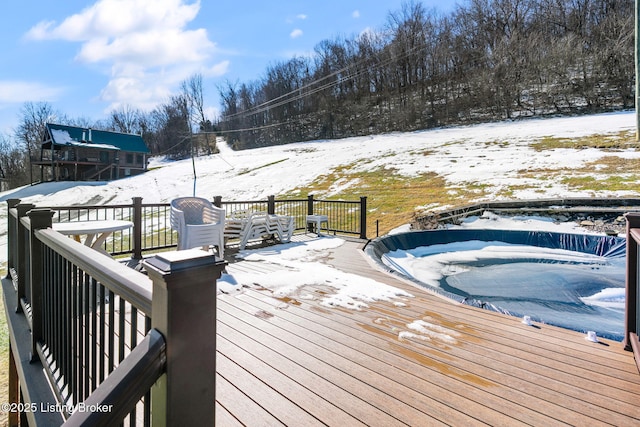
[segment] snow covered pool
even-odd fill
[[[535,231],[461,229],[463,230],[438,230],[397,234],[374,240],[367,247],[367,252],[380,264],[424,286],[468,304],[479,306],[517,316],[530,316],[532,320],[584,332],[591,330],[596,331],[599,336],[621,341],[624,334],[625,262],[625,239],[619,237]]]

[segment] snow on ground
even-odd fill
[[[412,295],[400,289],[366,278],[354,274],[343,272],[319,261],[328,255],[328,251],[343,244],[344,240],[333,237],[323,237],[314,240],[297,243],[291,243],[260,249],[240,251],[239,257],[250,262],[261,262],[280,267],[276,271],[266,274],[258,272],[235,271],[231,274],[227,274],[220,280],[219,291],[227,293],[242,292],[243,287],[261,286],[272,291],[275,297],[307,300],[315,298],[311,293],[305,290],[306,286],[328,288],[333,291],[324,295],[321,304],[330,307],[340,307],[359,310],[368,307],[367,303],[378,301],[386,301],[401,305],[404,299],[412,297]],[[233,271],[232,265],[228,270]]]
[[[328,256],[330,251],[344,243],[343,239],[325,236],[309,241],[292,243],[254,250],[243,250],[238,256],[248,262],[259,262],[278,267],[265,274],[259,271],[252,272],[227,266],[228,273],[223,275],[218,282],[218,292],[239,296],[246,288],[266,288],[272,292],[273,297],[263,297],[275,307],[285,309],[290,302],[320,299],[320,304],[330,308],[341,308],[353,310],[367,309],[372,302],[383,301],[391,303],[397,307],[405,306],[414,296],[401,289],[353,274],[341,271],[320,261]],[[414,319],[404,327],[393,326],[400,340],[414,339],[419,340],[436,341],[448,344],[455,343],[459,333],[453,329],[439,325],[427,317],[420,319]],[[375,319],[375,323],[386,323],[386,318]],[[323,290],[321,294],[316,290]]]
[[[437,129],[407,133],[399,133],[334,140],[305,142],[233,152],[219,139],[221,154],[195,158],[196,194],[210,198],[216,195],[232,200],[264,199],[269,195],[278,195],[304,185],[340,166],[353,165],[356,171],[367,171],[381,167],[392,169],[403,175],[414,176],[420,173],[434,172],[446,178],[451,187],[474,181],[489,185],[488,193],[499,191],[503,187],[523,180],[517,173],[524,169],[573,168],[607,155],[614,155],[626,158],[640,158],[640,153],[633,150],[611,152],[597,149],[565,149],[536,151],[528,146],[546,136],[569,138],[595,134],[611,134],[635,128],[635,115],[632,111],[620,113],[566,118],[533,119]],[[142,196],[147,203],[166,202],[175,197],[193,194],[194,185],[194,168],[191,159],[173,162],[155,159],[150,164],[151,170],[145,174],[112,182],[86,183],[77,186],[66,183],[51,183],[0,193],[0,202],[12,197],[43,205],[58,205],[92,203],[129,203],[134,196]],[[577,197],[583,194],[567,194],[567,189],[559,183],[545,183],[545,187],[516,193],[513,198]],[[343,188],[350,183],[341,182],[336,188]]]
[[[240,151],[232,150],[219,138],[220,154],[172,162],[154,158],[150,165],[151,170],[142,175],[109,182],[74,183],[70,182],[48,183],[11,190],[0,194],[0,203],[14,197],[38,205],[113,204],[130,203],[133,196],[142,196],[147,203],[166,202],[176,197],[194,194],[209,198],[219,195],[228,200],[264,199],[269,195],[279,195],[305,185],[341,166],[351,165],[355,171],[366,171],[383,167],[409,177],[431,171],[445,178],[451,187],[463,186],[467,183],[483,183],[488,198],[507,187],[514,187],[513,199],[592,196],[591,192],[570,192],[559,180],[536,183],[534,178],[518,176],[523,169],[546,169],[573,168],[602,157],[614,155],[626,158],[640,158],[640,152],[632,149],[614,152],[596,149],[555,150],[535,151],[529,146],[547,136],[568,138],[596,134],[613,134],[635,128],[634,111],[588,116],[510,121],[412,132],[299,143]],[[359,185],[356,177],[353,181],[336,183],[334,194],[317,194],[322,197],[339,197],[340,189]],[[0,239],[6,240],[6,204],[0,212]],[[599,194],[605,196],[638,194],[633,188],[623,194]],[[6,251],[0,246],[0,261],[4,260]]]
[[[529,145],[546,136],[569,138],[595,134],[613,134],[635,128],[635,112],[623,112],[590,116],[519,120],[412,132],[299,143],[234,152],[219,138],[220,154],[179,161],[152,160],[149,171],[142,175],[109,182],[58,182],[29,186],[0,193],[0,203],[14,197],[40,206],[130,203],[133,196],[141,196],[146,203],[165,202],[177,197],[194,194],[209,198],[219,195],[228,200],[264,199],[269,195],[279,195],[305,185],[341,166],[350,165],[357,171],[365,171],[383,167],[407,176],[430,172],[443,176],[452,188],[474,182],[483,183],[488,198],[506,187],[514,187],[513,199],[592,196],[591,192],[570,192],[562,183],[545,181],[537,184],[533,178],[517,176],[522,169],[544,169],[573,168],[601,157],[614,155],[626,158],[640,158],[640,152],[631,149],[615,152],[592,149],[534,151]],[[6,262],[6,203],[0,210],[0,263]],[[340,190],[357,184],[357,177],[353,181],[335,183],[335,194],[316,194],[321,197],[339,197]],[[638,194],[633,188],[622,194],[601,193],[602,197]]]
[[[561,233],[592,234],[599,234],[598,232],[587,229],[581,226],[578,222],[574,221],[561,222],[553,218],[549,217],[533,215],[511,216],[500,216],[488,210],[479,216],[471,216],[463,219],[459,225],[448,225],[448,228],[455,229],[485,229],[508,230],[541,231],[549,231]]]
[[[264,199],[269,195],[279,195],[305,185],[341,166],[350,166],[354,172],[386,168],[408,177],[432,171],[443,177],[452,188],[470,183],[483,183],[489,198],[506,188],[513,187],[512,198],[590,197],[593,193],[571,192],[560,182],[537,182],[535,178],[519,176],[522,170],[577,168],[586,163],[611,155],[632,159],[640,158],[640,153],[632,149],[613,152],[596,149],[563,149],[536,151],[529,146],[547,136],[569,138],[595,134],[612,134],[635,129],[635,113],[625,112],[591,116],[513,121],[325,141],[306,142],[234,152],[219,138],[220,154],[181,161],[152,160],[149,171],[142,175],[111,182],[74,183],[70,182],[40,184],[0,193],[0,203],[14,197],[40,206],[131,203],[132,197],[141,196],[146,203],[166,202],[176,197],[194,194],[209,198],[219,195],[228,200]],[[410,295],[403,291],[371,280],[339,271],[318,261],[342,241],[337,238],[323,238],[315,241],[242,252],[244,260],[273,264],[281,267],[276,274],[260,275],[239,272],[222,277],[220,290],[234,293],[243,286],[259,285],[271,289],[276,297],[313,298],[304,288],[305,284],[334,288],[333,294],[328,294],[321,304],[359,309],[373,301],[382,300],[401,305]],[[508,220],[498,217],[489,217],[463,223],[462,227],[480,226],[490,228],[549,229],[559,232],[558,225],[545,220],[517,219]],[[399,332],[399,338],[441,339],[445,341],[455,339],[453,330],[442,331],[423,319],[407,325],[407,330]],[[5,202],[0,214],[0,263],[6,264],[7,211]],[[339,197],[341,189],[358,185],[358,179],[335,182],[331,194],[316,194],[322,197]],[[598,193],[600,197],[638,194],[632,189],[623,193]],[[406,225],[393,232],[405,231]]]

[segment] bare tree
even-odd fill
[[[44,140],[46,136],[46,123],[55,121],[61,115],[53,109],[52,105],[46,102],[32,103],[34,102],[26,102],[21,109],[21,119],[20,123],[14,132],[17,141],[23,145],[27,154],[28,164],[28,175],[31,183],[33,183],[33,173],[31,163],[33,157],[39,150],[40,145]]]
[[[169,101],[156,108],[151,114],[151,121],[154,132],[150,142],[154,154],[166,155],[176,159],[188,157],[192,152],[191,146],[192,138],[187,101],[184,96],[179,95],[177,96],[172,96]]]
[[[191,122],[196,125],[199,131],[204,133],[204,146],[205,152],[209,155],[217,151],[215,144],[215,136],[211,137],[210,133],[213,129],[210,120],[206,117],[204,103],[204,92],[202,75],[198,73],[181,82],[181,93],[187,101]]]
[[[24,150],[21,150],[19,145],[13,142],[5,135],[0,134],[0,177],[3,181],[2,191],[18,187],[29,183],[28,164],[28,160]]]
[[[119,132],[132,134],[141,132],[140,125],[141,116],[143,115],[141,111],[129,105],[126,105],[116,110],[112,110],[110,114],[110,119],[109,123],[111,128],[116,131]]]

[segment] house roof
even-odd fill
[[[47,123],[46,125],[49,135],[49,139],[42,144],[46,149],[52,145],[57,146],[69,146],[73,145],[104,150],[118,150],[130,152],[148,153],[149,151],[141,136],[137,135],[91,129]]]

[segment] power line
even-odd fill
[[[357,71],[313,89],[302,93],[302,91],[311,87],[329,78],[334,77],[351,69],[359,66],[366,61],[371,61],[366,57],[357,62],[349,65],[311,82],[277,97],[237,113],[230,114],[223,117],[226,121],[237,117],[241,119],[253,115],[268,111],[272,109],[304,98],[324,90],[337,86],[353,79],[365,73],[375,72],[399,60],[427,49],[428,45],[420,45],[406,50],[402,55],[398,56],[389,55],[389,57],[379,62],[371,68],[362,68]],[[291,120],[287,119],[287,121],[247,128],[224,130],[217,132],[221,134],[226,134],[236,132],[260,130],[268,128],[290,124]],[[289,96],[296,94],[293,98]],[[390,47],[386,45],[385,49]]]

